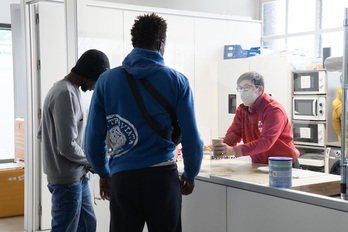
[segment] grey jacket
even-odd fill
[[[48,182],[52,184],[66,184],[74,182],[80,179],[86,172],[85,166],[88,164],[83,148],[83,122],[84,118],[81,103],[81,93],[77,86],[64,79],[57,82],[48,92],[45,99],[42,112],[42,119],[38,134],[38,138],[41,142],[44,172],[47,176]]]

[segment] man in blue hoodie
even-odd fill
[[[182,196],[192,193],[194,186],[194,180],[199,172],[203,153],[203,143],[198,133],[194,110],[193,96],[187,77],[175,70],[165,66],[163,57],[165,45],[167,24],[165,20],[155,14],[138,16],[131,30],[133,49],[124,60],[121,67],[114,68],[104,73],[98,80],[93,94],[86,131],[85,144],[86,156],[93,169],[100,177],[100,194],[103,199],[110,199],[110,210],[111,214],[110,231],[127,232],[142,232],[146,221],[149,232],[176,232],[181,231],[181,212]],[[183,158],[185,167],[180,180],[174,155],[175,145],[172,141],[164,139],[153,130],[144,120],[128,83],[124,70],[134,77],[148,112],[153,121],[161,128],[172,133],[171,117],[147,91],[141,83],[141,79],[146,78],[160,93],[174,109],[182,131]],[[111,146],[109,157],[107,152],[106,139],[108,133],[108,142]]]

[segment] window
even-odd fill
[[[285,0],[281,1],[278,1],[267,3],[263,5],[263,13],[264,17],[263,24],[263,35],[265,36],[284,35],[285,33],[285,29],[286,9]]]
[[[291,33],[296,33],[314,31],[315,29],[315,20],[316,4],[316,0],[289,0],[288,3],[288,32]]]
[[[14,159],[14,140],[15,142],[14,133],[14,93],[13,78],[12,39],[12,35],[10,25],[6,24],[0,24],[0,88],[1,86],[0,95],[0,156],[0,160]]]
[[[301,55],[305,55],[311,57],[321,57],[323,47],[331,47],[331,56],[343,56],[343,29],[344,9],[348,7],[348,0],[262,0],[263,42],[263,46],[276,50],[298,50]]]

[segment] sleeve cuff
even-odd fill
[[[243,156],[242,147],[241,145],[237,146],[233,147],[234,151],[235,150],[237,158],[238,157]]]
[[[194,179],[196,178],[188,178],[186,174],[186,172],[185,172],[182,174],[188,182],[194,182]]]
[[[104,175],[99,175],[101,179],[107,178],[110,174],[102,174]]]

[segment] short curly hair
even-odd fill
[[[166,39],[167,24],[165,20],[154,13],[150,14],[141,15],[137,17],[131,30],[132,40],[133,47],[142,48],[148,48],[153,47],[157,43],[161,41]]]

